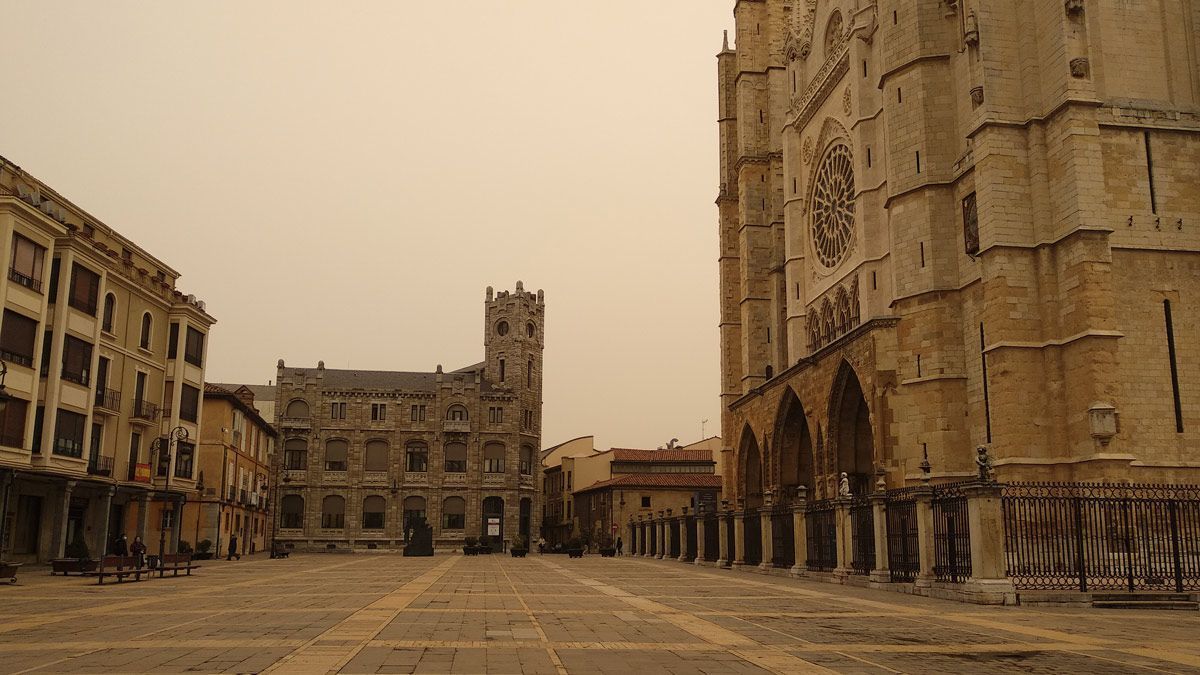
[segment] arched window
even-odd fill
[[[149,350],[151,345],[152,329],[152,317],[148,312],[143,314],[141,324],[141,328],[139,346],[143,349]]]
[[[532,475],[532,471],[534,454],[534,450],[532,446],[528,445],[522,445],[520,449],[519,466],[519,471],[521,475]]]
[[[445,464],[444,471],[448,473],[465,473],[467,469],[467,446],[459,442],[451,442],[444,445]]]
[[[444,500],[443,507],[442,529],[447,530],[465,530],[465,524],[466,502],[462,497],[449,497]]]
[[[426,501],[424,497],[416,496],[409,496],[404,499],[403,505],[404,528],[407,536],[407,530],[412,524],[419,523],[425,520],[426,516]]]
[[[302,399],[294,399],[288,403],[284,416],[290,418],[307,419],[310,415],[310,411],[308,403]]]
[[[829,59],[841,42],[842,37],[843,19],[840,11],[835,10],[831,16],[828,22],[825,34],[825,51],[824,58]]]
[[[281,501],[281,516],[280,527],[288,529],[302,529],[304,521],[304,499],[299,495],[285,495]]]
[[[363,502],[362,519],[362,529],[367,530],[380,530],[384,529],[386,509],[386,501],[383,496],[373,495],[365,498]]]
[[[291,470],[298,471],[307,469],[307,441],[303,439],[290,439],[285,441],[284,448],[284,462],[286,470]]]
[[[821,314],[821,325],[822,343],[827,344],[833,340],[836,336],[834,325],[834,313],[832,303],[827,299],[822,303]]]
[[[365,471],[384,472],[388,471],[389,447],[386,441],[378,440],[374,440],[366,442],[364,467]]]
[[[806,323],[806,327],[808,335],[810,349],[814,351],[820,348],[822,344],[818,314],[815,310],[810,310],[807,315]]]
[[[505,445],[495,442],[489,442],[483,447],[484,473],[504,473]]]
[[[428,471],[428,448],[426,444],[422,442],[411,442],[406,447],[406,471],[411,472],[422,473]]]
[[[851,325],[849,299],[847,294],[844,289],[839,288],[836,297],[835,322],[835,329],[838,335],[842,335],[850,329]]]
[[[112,293],[108,293],[105,297],[103,308],[102,321],[102,330],[111,334],[113,330],[115,315],[115,297]]]
[[[324,529],[344,529],[345,502],[344,498],[338,495],[327,495],[322,502],[322,510],[321,527]]]
[[[345,440],[335,439],[327,442],[325,453],[325,471],[345,471],[347,467],[347,455],[348,445]]]
[[[466,407],[461,405],[453,405],[448,410],[446,419],[452,421],[468,421],[468,411]]]

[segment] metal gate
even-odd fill
[[[851,532],[852,540],[852,553],[851,568],[854,574],[867,575],[875,568],[875,549],[873,509],[869,498],[861,496],[853,498],[850,507]]]
[[[708,562],[716,562],[719,558],[720,554],[719,545],[719,524],[718,517],[714,515],[706,515],[703,517],[704,539],[704,560]]]
[[[761,563],[761,522],[758,509],[747,509],[743,516],[744,556],[743,562],[748,565],[757,565]]]
[[[831,500],[824,500],[808,503],[806,511],[807,554],[806,561],[806,569],[818,571],[833,571],[837,566],[836,510]]]
[[[899,583],[913,583],[920,572],[919,541],[915,499],[911,490],[902,489],[888,492],[885,500],[889,569],[891,581]]]
[[[790,506],[785,506],[771,513],[772,539],[772,563],[775,567],[790,568],[795,564],[793,514]]]
[[[1181,592],[1200,589],[1200,485],[1117,485],[1078,483],[1015,483],[1004,486],[1002,496],[1008,573],[1017,589],[1058,589]]]
[[[936,580],[956,583],[965,581],[972,575],[971,554],[971,544],[968,511],[968,501],[962,489],[962,484],[947,484],[933,487],[932,503],[935,546],[934,575]]]

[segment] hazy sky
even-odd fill
[[[0,45],[6,96],[0,111],[0,152],[182,273],[179,288],[204,300],[218,321],[209,344],[208,380],[267,383],[280,357],[292,365],[408,370],[463,367],[481,360],[485,287],[545,289],[547,308],[543,445],[594,433],[598,446],[656,447],[673,437],[689,442],[719,430],[716,68],[722,29],[732,27],[732,0],[463,0],[367,2],[76,2],[0,0]]]

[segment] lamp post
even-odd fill
[[[203,470],[199,474],[196,486],[197,494],[197,514],[193,545],[194,550],[198,550],[200,535],[199,527],[200,527],[201,512],[203,507],[204,499],[203,500],[205,485],[204,487]]]
[[[163,510],[160,514],[160,529],[159,564],[161,565],[165,549],[166,532],[164,515],[169,491],[171,472],[170,462],[172,445],[177,446],[179,442],[188,440],[189,434],[188,430],[180,425],[170,430],[166,436],[156,438],[151,445],[151,451],[155,458],[155,466],[162,470],[165,477],[163,496]]]
[[[273,559],[277,557],[276,539],[280,520],[282,516],[282,510],[278,502],[279,497],[280,483],[286,484],[291,482],[290,477],[282,471],[282,462],[280,472],[283,473],[283,477],[275,482],[271,504],[275,510],[274,516],[272,518],[272,532],[269,557]]]

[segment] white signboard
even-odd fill
[[[500,517],[487,517],[487,532],[488,536],[500,536]]]

